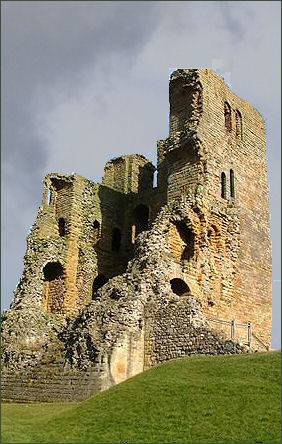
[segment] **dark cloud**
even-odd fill
[[[243,40],[246,32],[247,23],[242,23],[242,17],[238,16],[234,10],[231,3],[226,1],[217,3],[220,9],[224,20],[224,23],[230,34],[231,38],[233,44],[236,45],[237,41]],[[240,4],[241,10],[245,8],[247,2],[236,2]],[[244,11],[244,13],[248,18],[248,11]]]
[[[46,154],[40,140],[33,140],[32,126],[34,121],[34,109],[30,106],[36,89],[53,88],[57,82],[73,90],[81,74],[89,66],[97,65],[99,61],[117,53],[128,60],[136,54],[149,38],[158,21],[158,15],[155,4],[146,5],[140,1],[134,6],[126,2],[92,2],[6,2],[2,7],[3,37],[2,43],[4,118],[4,160],[20,164],[23,170],[31,162],[40,169],[46,159]]]

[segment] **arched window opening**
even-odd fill
[[[94,242],[96,242],[100,237],[100,224],[98,220],[95,220],[93,224],[93,234]]]
[[[224,111],[225,123],[225,127],[229,133],[230,132],[232,131],[232,123],[231,112],[231,108],[227,101],[226,103],[225,101],[224,106]]]
[[[221,174],[221,197],[225,199],[226,199],[227,194],[226,191],[226,175],[223,171]]]
[[[140,204],[135,208],[133,213],[135,225],[135,237],[143,231],[148,230],[149,224],[149,207],[143,204]]]
[[[182,296],[190,293],[190,290],[188,286],[185,282],[185,281],[179,278],[175,278],[170,281],[171,288],[173,292],[174,293],[179,296]]]
[[[184,260],[189,260],[193,257],[194,253],[195,236],[192,230],[189,228],[187,226],[184,222],[180,221],[175,224],[177,228],[179,234],[184,244],[184,248],[181,255],[181,259]]]
[[[95,294],[98,290],[99,289],[106,283],[107,283],[108,279],[105,275],[101,274],[100,274],[94,279],[92,289],[92,299],[96,298],[95,297]]]
[[[43,269],[44,280],[45,282],[45,287],[46,307],[48,312],[55,313],[62,313],[63,309],[64,300],[65,292],[65,278],[64,269],[62,265],[58,262],[48,262]]]
[[[234,172],[231,168],[230,173],[230,194],[231,198],[234,198],[235,196],[235,183]]]
[[[49,282],[59,278],[64,274],[64,270],[62,266],[59,262],[50,262],[46,264],[43,270],[44,277],[45,281],[47,281]]]
[[[59,235],[61,236],[65,236],[67,234],[66,223],[65,219],[63,218],[59,218],[58,223]]]
[[[236,129],[236,137],[241,138],[242,138],[243,133],[242,132],[242,116],[239,110],[237,110],[235,111]]]
[[[121,242],[121,233],[120,229],[115,227],[112,232],[112,247],[111,245],[112,251],[118,251],[120,250]]]

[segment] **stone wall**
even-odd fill
[[[227,339],[228,336],[223,333],[220,336],[216,330],[210,327],[205,324],[205,319],[202,315],[199,305],[196,300],[192,299],[190,295],[178,296],[171,296],[167,298],[161,298],[157,301],[147,304],[145,322],[146,327],[145,340],[146,345],[145,354],[145,367],[150,367],[167,360],[198,354],[207,354],[209,355],[222,354],[242,353],[247,350],[239,344]]]
[[[199,124],[198,133],[202,143],[202,150],[206,155],[205,191],[208,197],[210,206],[218,216],[217,226],[221,227],[219,222],[223,208],[234,208],[233,225],[238,225],[237,232],[237,240],[238,246],[232,251],[234,247],[223,238],[225,242],[225,250],[229,250],[229,254],[233,254],[233,262],[236,266],[234,276],[234,286],[222,297],[230,299],[228,303],[218,309],[218,316],[236,319],[240,322],[251,321],[254,329],[265,344],[270,345],[271,341],[271,247],[269,227],[269,212],[265,128],[263,119],[256,109],[230,91],[223,79],[210,70],[201,70],[199,75],[203,90],[203,112]],[[226,174],[226,199],[221,197],[221,172]],[[229,127],[224,119],[224,106],[227,102],[231,114]],[[230,186],[230,173],[231,169],[234,175],[234,195],[232,198]]]
[[[25,369],[21,371],[16,371],[7,369],[3,371],[1,381],[2,387],[2,401],[9,400],[23,402],[48,402],[73,401],[77,401],[89,398],[91,395],[102,390],[100,376],[97,368],[92,366],[85,370],[81,371],[71,368],[64,368],[62,364],[50,363],[45,364],[32,369]]]
[[[144,156],[138,154],[132,155],[122,156],[111,160],[106,164],[103,177],[102,184],[108,187],[124,193],[139,193],[148,190],[152,190],[153,186],[153,176],[155,168]]]

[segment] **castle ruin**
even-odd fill
[[[270,241],[265,129],[263,119],[255,108],[232,92],[221,77],[209,69],[179,69],[171,75],[169,87],[170,115],[169,136],[157,143],[157,186],[153,185],[155,167],[142,155],[124,155],[106,163],[102,184],[96,183],[76,174],[68,175],[53,173],[46,176],[44,183],[43,200],[28,238],[23,273],[10,308],[2,318],[2,395],[4,399],[23,401],[47,401],[83,399],[165,360],[201,353],[206,354],[240,353],[268,349],[271,343],[271,245]]]

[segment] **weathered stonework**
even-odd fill
[[[157,186],[153,187],[154,166],[142,155],[127,155],[108,161],[101,185],[77,175],[50,174],[45,178],[42,204],[27,241],[23,275],[17,287],[10,309],[3,316],[2,346],[3,350],[2,394],[5,399],[28,401],[32,400],[45,401],[83,399],[163,361],[193,354],[243,353],[269,348],[271,340],[271,264],[265,134],[263,118],[252,106],[232,93],[221,77],[209,69],[176,70],[170,78],[170,130],[168,138],[158,142]]]

